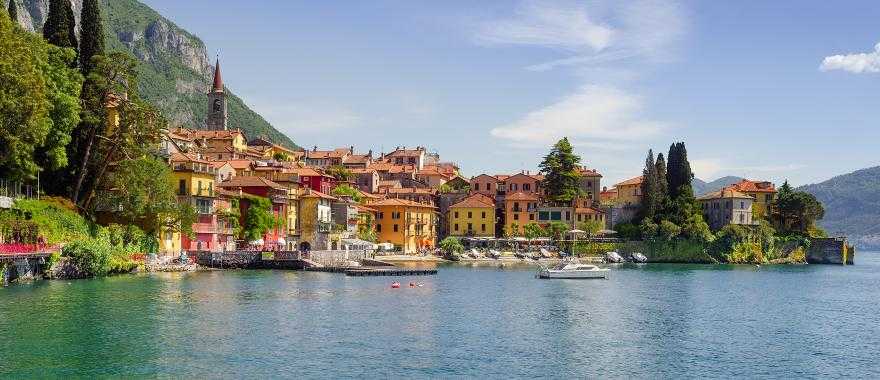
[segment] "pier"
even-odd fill
[[[343,272],[348,276],[411,276],[434,275],[438,273],[437,269],[424,269],[402,268],[396,268],[398,267],[390,268],[386,267],[380,268],[372,268],[367,267],[363,268],[349,268]]]
[[[315,272],[340,273],[350,276],[417,276],[437,274],[437,269],[431,268],[400,268],[386,262],[368,258],[361,258],[355,261],[364,266],[343,265],[341,261],[330,261],[324,260],[315,252],[309,255],[304,255],[295,251],[260,252],[252,251],[236,251],[220,253],[204,252],[193,253],[199,265],[212,268],[236,269],[278,269],[301,270]]]

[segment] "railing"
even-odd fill
[[[37,244],[11,243],[7,243],[5,244],[0,244],[0,255],[26,254],[37,253],[42,253],[58,251],[61,247],[57,245]]]
[[[304,258],[325,266],[347,266],[349,261],[359,261],[370,256],[368,252],[361,250],[355,250],[343,251],[338,250],[334,251],[312,251],[302,254],[303,259]]]
[[[36,186],[20,182],[0,179],[0,197],[4,197],[20,199],[22,198],[33,199],[39,199],[39,193],[40,191],[39,182],[37,182]]]

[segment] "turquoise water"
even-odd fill
[[[818,377],[877,378],[880,374],[880,254],[859,253],[857,266],[784,266],[778,267],[667,265],[626,266],[614,269],[612,280],[534,280],[532,268],[443,266],[435,277],[400,278],[405,288],[390,289],[391,278],[360,278],[334,274],[275,271],[240,271],[139,275],[75,281],[45,281],[0,289],[0,377],[333,377],[489,377],[789,378]],[[407,288],[410,279],[424,283],[423,287]]]

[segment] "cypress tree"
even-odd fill
[[[15,25],[17,25],[18,24],[17,7],[15,3],[15,0],[9,0],[8,8],[8,12],[9,16]]]
[[[48,14],[43,29],[43,37],[50,43],[56,46],[68,48],[72,48],[77,51],[77,44],[75,32],[75,22],[69,0],[50,0]]]
[[[81,13],[80,56],[80,64],[84,74],[88,74],[93,67],[91,61],[93,56],[98,55],[103,55],[105,46],[103,27],[99,8],[97,0],[84,0]]]
[[[658,208],[656,212],[661,215],[665,213],[669,200],[668,187],[666,175],[667,171],[667,165],[663,153],[658,153],[655,163],[657,182],[657,193],[659,198],[658,203]],[[662,219],[662,217],[656,219]]]
[[[653,219],[657,213],[658,209],[659,196],[658,179],[654,158],[653,151],[649,150],[648,155],[645,161],[645,167],[643,170],[643,178],[641,186],[642,194],[642,201],[640,213],[641,219]]]

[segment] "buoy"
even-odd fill
[[[415,283],[411,282],[409,284],[410,287],[415,287],[416,285]]]
[[[391,288],[396,289],[396,288],[400,288],[400,283],[398,282],[394,282],[391,284]]]

